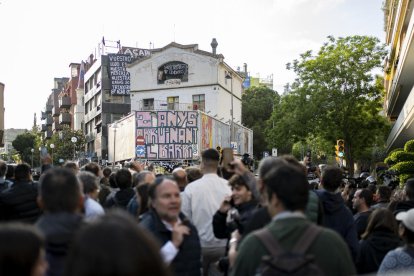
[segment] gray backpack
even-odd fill
[[[317,236],[321,232],[321,228],[315,225],[311,224],[305,231],[293,248],[289,251],[284,250],[280,245],[278,241],[266,227],[253,233],[263,244],[270,254],[263,256],[256,275],[266,276],[287,275],[324,275],[323,271],[316,264],[314,256],[306,253],[306,252]]]

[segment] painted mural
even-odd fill
[[[201,127],[200,134],[201,138],[200,151],[209,148],[216,148],[219,146],[223,148],[230,146],[230,126],[227,124],[213,118],[203,113],[200,113],[201,121]]]
[[[198,154],[198,149],[197,145],[198,139],[198,111],[136,111],[136,157],[151,160],[161,160],[194,159]]]

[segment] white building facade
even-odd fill
[[[197,44],[187,45],[182,45],[173,42],[163,48],[151,50],[151,56],[136,61],[129,65],[127,70],[130,74],[131,111],[160,110],[178,110],[183,111],[200,110],[219,120],[230,124],[232,109],[234,110],[233,122],[241,125],[241,97],[243,90],[242,86],[243,80],[241,76],[224,62],[224,55],[214,53],[199,50]]]

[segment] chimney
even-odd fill
[[[210,44],[212,48],[212,52],[215,56],[216,52],[216,49],[218,45],[216,38],[213,38],[211,44]]]

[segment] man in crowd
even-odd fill
[[[346,206],[339,190],[343,177],[343,170],[334,166],[327,166],[322,175],[321,184],[322,190],[317,190],[316,192],[322,202],[324,213],[324,220],[323,225],[335,231],[341,235],[347,244],[351,252],[351,254],[354,260],[356,259],[358,251],[358,241],[356,227],[352,213]]]
[[[10,188],[3,191],[0,195],[0,221],[17,221],[29,223],[35,223],[41,213],[41,210],[37,207],[38,184],[37,182],[33,182],[31,178],[31,167],[27,164],[23,163],[16,166],[15,171],[15,179],[14,183]]]
[[[115,179],[117,185],[120,190],[114,194],[110,194],[106,200],[104,207],[108,208],[115,207],[126,209],[129,202],[135,193],[131,186],[132,186],[132,177],[131,172],[127,169],[121,169],[116,172]]]
[[[203,275],[215,275],[220,274],[214,265],[225,253],[226,241],[215,238],[213,231],[212,222],[213,216],[220,207],[222,200],[227,196],[231,195],[231,190],[226,181],[217,175],[217,171],[219,163],[219,154],[217,150],[213,149],[206,149],[202,154],[201,168],[203,173],[203,177],[187,185],[182,195],[182,211],[196,227],[198,231],[201,243],[203,259]]]
[[[305,235],[307,234],[310,227],[316,227],[305,217],[304,212],[308,199],[308,182],[306,177],[302,171],[292,165],[288,164],[273,169],[264,176],[263,181],[267,192],[268,208],[272,217],[272,222],[265,227],[272,237],[276,239],[284,250],[289,251],[300,241],[306,239]],[[326,275],[355,275],[355,269],[347,247],[339,235],[329,229],[317,228],[318,230],[316,237],[311,243],[306,251],[306,255],[312,255],[315,259],[315,265]],[[235,265],[232,271],[232,275],[238,276],[249,275],[255,275],[264,255],[270,255],[266,247],[258,238],[255,232],[245,238],[241,243]],[[335,248],[335,250],[330,250],[330,248]]]
[[[356,209],[356,213],[354,216],[355,223],[357,231],[358,239],[361,239],[361,235],[365,232],[368,222],[369,217],[372,212],[371,213],[370,207],[373,201],[373,196],[372,192],[368,189],[360,189],[355,192],[353,199],[353,207],[355,211]]]
[[[95,176],[95,175],[91,173],[86,171],[82,171],[77,176],[83,186],[83,190],[85,198],[84,205],[84,214],[85,220],[89,221],[94,220],[105,213],[103,207],[97,202],[98,198],[99,190],[99,178]]]
[[[377,199],[376,204],[375,204],[371,206],[371,209],[384,208],[388,208],[390,202],[391,194],[392,192],[390,187],[383,185],[382,185],[378,187],[376,193]]]
[[[405,200],[400,202],[396,205],[394,213],[397,214],[400,212],[405,211],[407,211],[413,208],[414,208],[414,178],[411,178],[407,180],[404,187],[404,192]]]
[[[38,203],[44,211],[44,213],[37,222],[36,225],[44,235],[46,242],[46,258],[49,264],[47,276],[62,275],[65,260],[70,246],[74,237],[75,233],[81,225],[82,220],[81,211],[83,207],[84,198],[82,191],[82,186],[75,175],[71,170],[64,168],[53,168],[48,170],[42,178],[40,184]]]
[[[187,178],[187,174],[185,170],[183,168],[179,167],[177,168],[175,168],[172,173],[173,177],[180,189],[180,191],[184,191],[185,188],[188,183]]]
[[[174,181],[164,177],[159,177],[150,187],[149,192],[152,208],[140,223],[143,227],[147,229],[158,239],[161,244],[161,253],[164,260],[172,269],[177,276],[184,275],[201,275],[201,251],[200,242],[196,228],[189,222],[181,212],[181,204],[180,191],[178,186]]]

